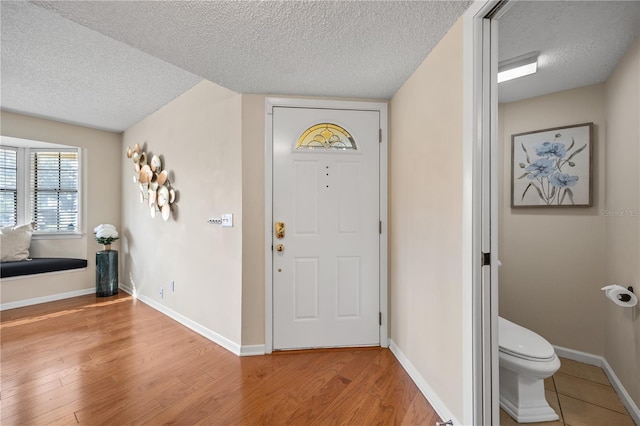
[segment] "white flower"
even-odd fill
[[[96,232],[96,237],[99,238],[117,238],[118,236],[118,232],[114,229],[116,228],[110,229],[112,228],[102,228]]]
[[[100,244],[110,244],[119,239],[118,233],[114,225],[108,224],[102,224],[93,229],[96,236],[96,241]]]
[[[94,228],[93,232],[96,234],[102,230],[110,230],[116,233],[116,237],[117,235],[117,231],[114,225],[108,224],[101,224]]]

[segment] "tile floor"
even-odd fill
[[[526,425],[537,425],[554,426],[559,425],[582,426],[625,425],[634,426],[634,422],[621,402],[603,370],[597,367],[566,359],[561,357],[561,367],[555,375],[545,380],[545,390],[547,400],[560,417],[559,421],[539,423],[530,423]],[[519,424],[501,409],[500,416],[501,425],[514,425]]]

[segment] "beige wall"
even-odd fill
[[[499,110],[502,161],[499,221],[499,256],[503,265],[499,271],[499,314],[538,333],[555,345],[599,355],[603,355],[603,299],[600,289],[605,282],[604,265],[604,149],[607,144],[605,137],[604,85],[600,84],[506,104],[501,104]],[[593,160],[594,206],[589,208],[539,209],[511,209],[511,134],[587,122],[594,122]]]
[[[633,285],[636,294],[640,294],[640,101],[640,38],[638,38],[619,63],[606,85],[607,128],[606,133],[606,185],[605,208],[607,214],[605,218],[606,246],[606,284]],[[605,301],[605,357],[637,405],[640,405],[640,307],[629,309],[621,308],[610,302]]]
[[[260,345],[265,343],[265,275],[265,184],[264,180],[265,152],[265,95],[242,95],[242,173],[243,184],[242,201],[243,205],[242,266],[242,345]]]
[[[415,72],[394,95],[391,102],[390,171],[390,280],[391,302],[391,338],[433,390],[455,416],[460,419],[464,418],[462,338],[463,334],[462,289],[462,160],[463,119],[462,64],[463,27],[461,19],[451,29]]]
[[[98,130],[2,111],[1,118],[1,131],[4,136],[82,147],[83,169],[82,194],[84,211],[81,238],[61,239],[33,239],[30,249],[32,256],[71,257],[88,259],[88,270],[59,274],[51,274],[2,280],[1,289],[2,304],[95,288],[95,253],[102,248],[94,241],[93,228],[101,223],[112,223],[120,230],[120,134]],[[118,242],[114,248],[118,248]]]
[[[173,185],[180,194],[176,205],[177,217],[165,223],[158,217],[152,220],[148,212],[139,202],[137,185],[132,182],[132,162],[123,157],[123,225],[132,244],[124,247],[124,277],[121,281],[127,286],[134,286],[139,293],[243,347],[265,344],[265,262],[265,183],[264,179],[265,149],[265,95],[237,94],[206,80],[125,132],[122,153],[129,146],[146,142],[148,151],[163,155],[168,169],[174,173]],[[219,217],[221,213],[234,213],[234,229],[205,224],[207,217]],[[154,242],[150,247],[134,247],[145,235],[150,235]],[[170,279],[176,282],[176,290],[173,294],[167,289]],[[159,287],[164,287],[164,299],[159,296]],[[150,267],[159,260],[160,267]]]
[[[137,293],[191,320],[236,344],[241,344],[242,248],[243,214],[242,201],[242,156],[241,95],[207,81],[203,81],[125,132],[121,149],[122,220],[124,237],[121,243],[122,283],[133,288]],[[133,183],[133,163],[125,155],[125,148],[140,143],[150,155],[159,155],[170,174],[172,185],[177,192],[176,202],[173,206],[173,218],[166,222],[158,215],[153,220],[145,204],[140,204],[138,184]],[[219,217],[224,213],[233,213],[235,226],[227,228],[207,223],[208,217]],[[175,292],[170,292],[169,283],[175,281]],[[159,289],[164,288],[164,298],[160,298]]]

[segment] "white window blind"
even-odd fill
[[[79,213],[78,209],[79,199],[78,194],[79,182],[79,158],[77,150],[52,150],[30,149],[30,201],[32,220],[35,224],[35,232],[44,233],[77,232],[78,222]]]
[[[0,150],[0,227],[17,225],[17,149],[3,146]]]

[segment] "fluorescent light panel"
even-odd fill
[[[535,63],[528,64],[507,70],[498,73],[498,78],[497,82],[499,83],[521,77],[528,75],[534,74],[537,70],[537,62],[533,62]]]
[[[498,77],[497,81],[498,83],[533,74],[537,71],[537,62],[538,52],[533,52],[505,61],[501,62],[498,67]]]

